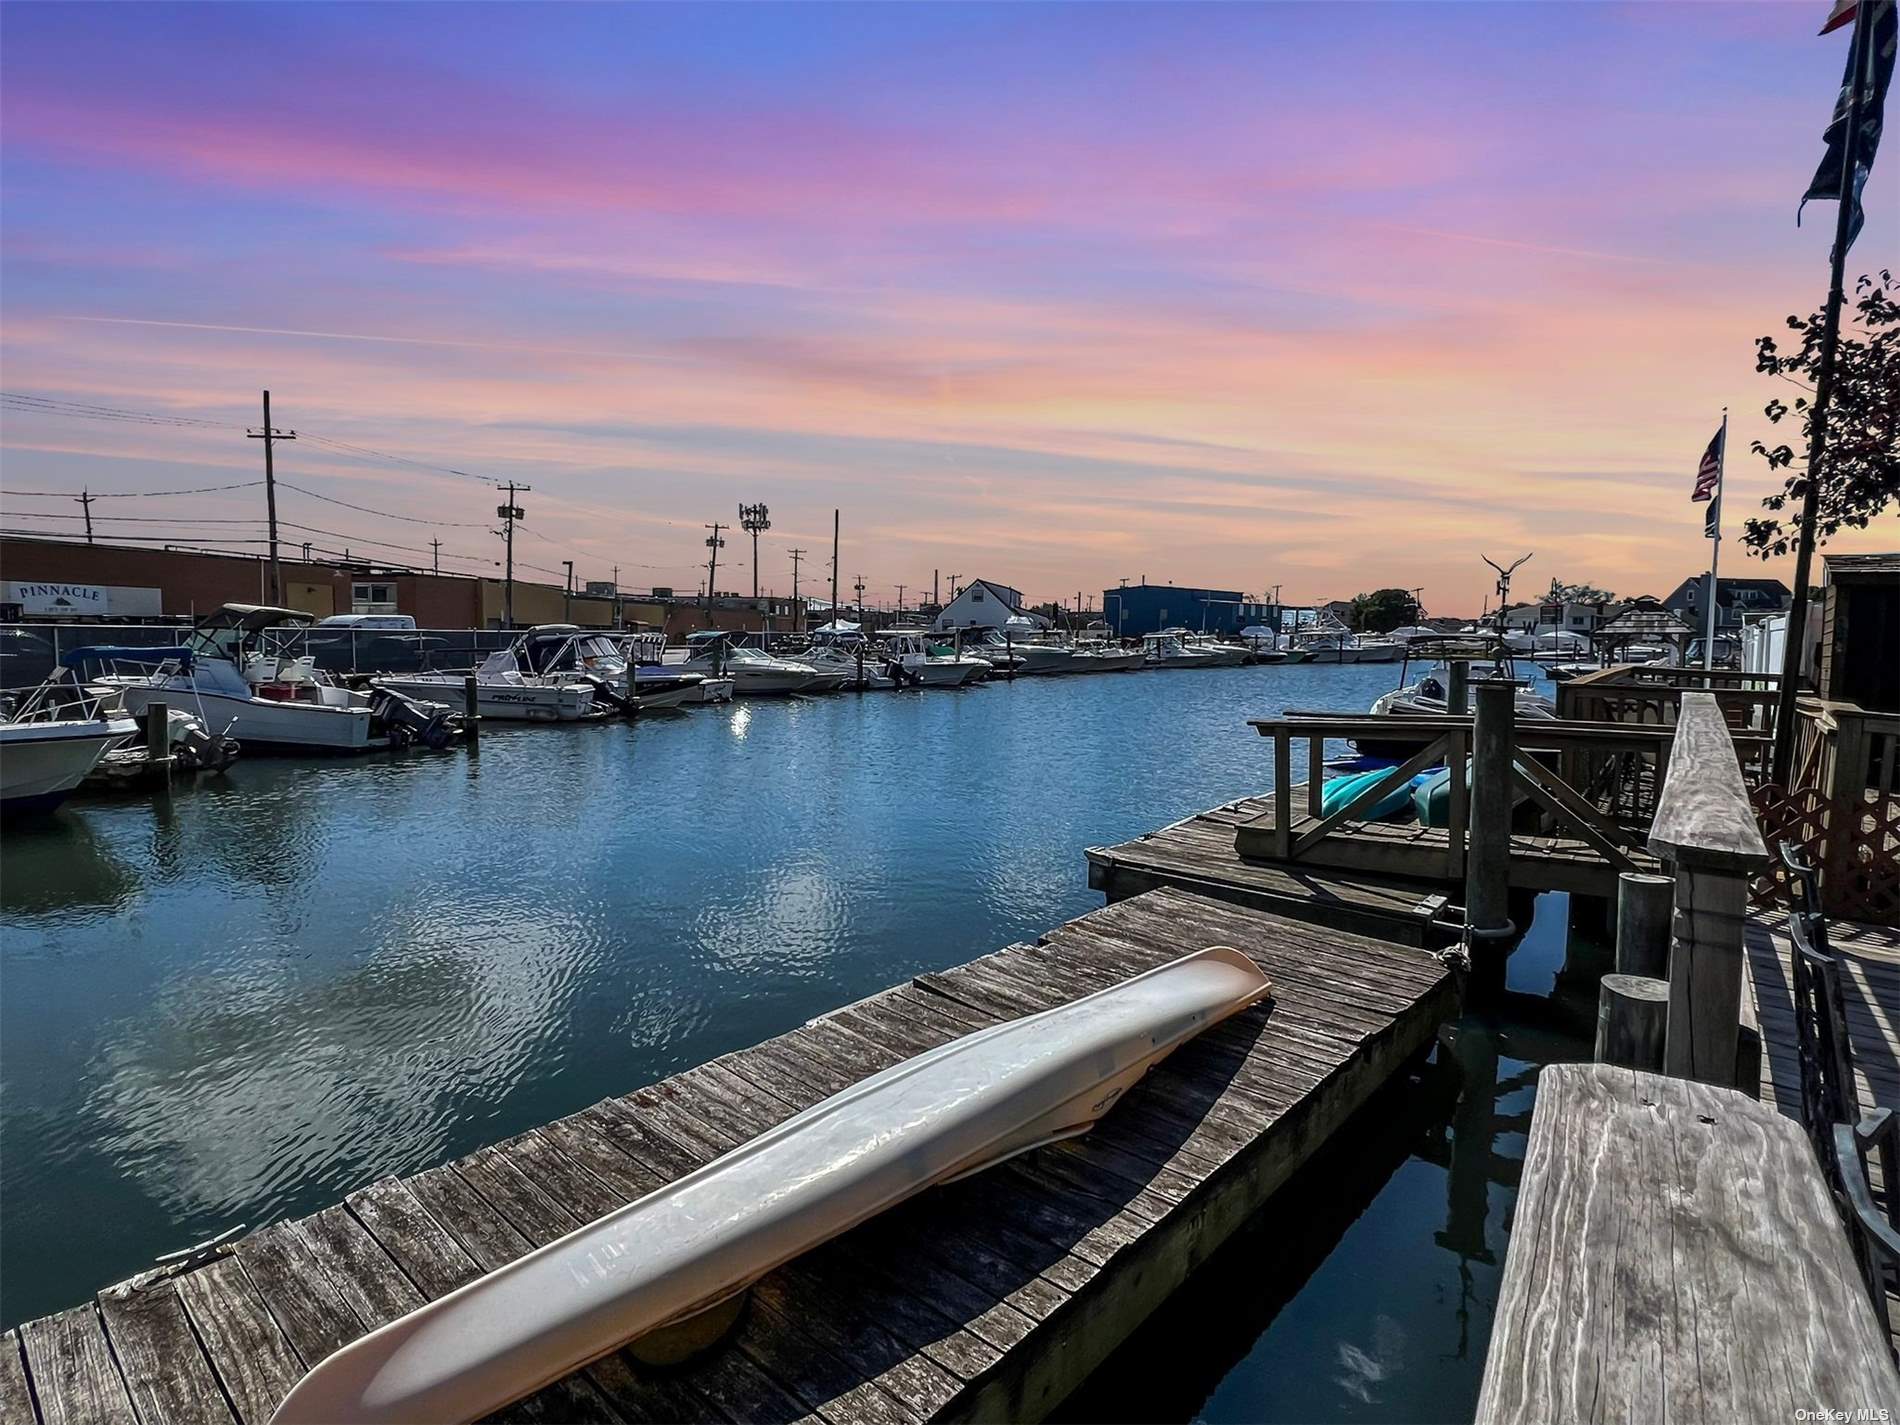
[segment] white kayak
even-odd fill
[[[327,1357],[303,1378],[273,1415],[273,1424],[473,1421],[631,1342],[727,1306],[752,1282],[791,1259],[935,1184],[977,1171],[1041,1144],[1084,1132],[1156,1063],[1200,1032],[1269,995],[1272,986],[1256,964],[1237,949],[1213,946],[1069,1004],[973,1033],[865,1079],[671,1184],[376,1330]]]

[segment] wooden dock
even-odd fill
[[[1836,920],[1828,924],[1830,948],[1839,963],[1858,1102],[1862,1114],[1882,1106],[1900,1112],[1900,930]],[[1792,944],[1785,914],[1749,916],[1744,942],[1749,964],[1744,990],[1762,1041],[1760,1099],[1800,1123],[1804,1117],[1792,989]],[[1883,1194],[1893,1189],[1881,1181],[1878,1154],[1867,1163],[1873,1188]],[[1900,1341],[1900,1298],[1889,1294],[1889,1315]]]
[[[1405,885],[1311,867],[1270,864],[1242,858],[1235,846],[1235,828],[1258,815],[1262,798],[1249,798],[1215,807],[1119,845],[1088,848],[1089,884],[1113,902],[1164,886],[1415,947],[1448,943],[1453,933],[1432,923],[1444,914],[1448,899],[1441,886]]]
[[[1040,1418],[1059,1402],[1390,1077],[1427,1048],[1457,999],[1449,973],[1429,954],[1165,888],[1100,909],[1027,943],[900,985],[761,1043],[406,1179],[383,1178],[312,1216],[269,1225],[186,1271],[141,1277],[0,1338],[0,1421],[261,1425],[304,1369],[353,1338],[687,1172],[857,1079],[974,1029],[1071,1000],[1207,944],[1233,944],[1255,958],[1274,982],[1273,998],[1191,1042],[1166,1061],[1086,1137],[1047,1147],[923,1196],[776,1271],[757,1285],[733,1335],[687,1367],[652,1371],[622,1353],[597,1362],[504,1413],[518,1420],[819,1420],[835,1425],[902,1425],[930,1419]]]
[[[1337,829],[1303,854],[1300,867],[1329,868],[1441,886],[1451,838],[1450,830],[1415,823],[1357,822]],[[1513,889],[1535,892],[1560,891],[1614,899],[1620,867],[1604,859],[1589,842],[1572,836],[1511,834],[1509,883]],[[1233,832],[1235,850],[1241,859],[1260,864],[1274,864],[1278,842],[1274,798],[1264,795],[1238,804],[1246,813]],[[1296,840],[1323,820],[1309,811],[1294,811],[1290,835]],[[1653,872],[1660,863],[1646,852],[1632,849],[1626,853],[1635,869]],[[1296,807],[1307,799],[1302,788],[1292,798]]]

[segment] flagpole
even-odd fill
[[[1861,0],[1856,12],[1851,51],[1852,84],[1843,139],[1842,168],[1835,233],[1821,347],[1818,360],[1805,485],[1798,528],[1794,587],[1788,617],[1774,731],[1771,782],[1786,789],[1792,772],[1798,683],[1805,655],[1808,598],[1823,465],[1843,301],[1845,261],[1858,194],[1855,183],[1861,136],[1861,113],[1868,75],[1876,0]]]
[[[1717,624],[1719,584],[1717,572],[1721,539],[1720,521],[1726,458],[1726,438],[1728,426],[1728,411],[1724,406],[1720,441],[1716,489],[1713,506],[1708,517],[1708,534],[1712,541],[1711,563],[1705,631],[1704,672],[1712,672],[1714,668],[1715,644]]]

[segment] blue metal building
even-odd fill
[[[1102,607],[1105,624],[1115,635],[1132,638],[1171,627],[1184,627],[1194,632],[1233,634],[1250,625],[1274,623],[1270,604],[1247,600],[1240,592],[1143,583],[1104,590]]]

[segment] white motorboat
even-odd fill
[[[960,654],[948,645],[932,643],[927,633],[917,629],[890,629],[878,635],[881,657],[892,677],[904,686],[937,687],[958,687],[987,678],[994,666],[981,657]]]
[[[735,696],[768,696],[833,690],[843,686],[842,675],[822,674],[809,663],[774,657],[756,649],[734,643],[729,632],[710,630],[688,635],[685,660],[667,667],[732,679]]]
[[[992,669],[1015,675],[1044,675],[1068,671],[1073,654],[1070,649],[1056,645],[1025,641],[996,628],[966,630],[957,646],[962,655],[979,657],[992,664]]]
[[[551,626],[526,631],[507,648],[489,654],[474,670],[478,715],[485,719],[542,722],[570,722],[596,719],[610,714],[607,704],[595,702],[598,688],[594,679],[575,676],[572,672],[551,672],[538,669],[529,645],[535,636],[558,630],[561,642],[580,631],[570,626]],[[372,680],[375,686],[459,707],[465,706],[467,672],[425,672],[416,674],[384,675]]]
[[[1359,659],[1359,650],[1349,633],[1338,631],[1322,631],[1302,634],[1295,640],[1295,647],[1301,656],[1298,661],[1317,664],[1356,663]]]
[[[1183,628],[1162,631],[1173,634],[1188,647],[1205,655],[1210,661],[1212,666],[1240,666],[1248,661],[1248,650],[1244,645],[1226,643],[1214,635],[1190,633]]]
[[[1188,644],[1175,634],[1158,633],[1143,636],[1144,662],[1148,668],[1203,668],[1216,666],[1215,660],[1204,650]]]
[[[669,1185],[373,1331],[319,1362],[277,1407],[273,1425],[475,1420],[629,1343],[696,1318],[707,1324],[735,1314],[744,1289],[767,1272],[935,1184],[972,1173],[1048,1142],[1084,1133],[1159,1061],[1204,1030],[1267,997],[1272,987],[1255,962],[1238,950],[1217,946],[1182,958],[1071,1003],[970,1034],[864,1079]]]
[[[1394,639],[1362,636],[1355,640],[1355,663],[1388,663],[1402,660],[1406,645]]]
[[[182,647],[165,650],[122,648],[90,650],[105,669],[87,680],[120,691],[127,712],[137,718],[153,700],[195,711],[214,735],[233,735],[248,749],[261,746],[295,750],[358,751],[390,745],[389,729],[378,716],[371,697],[338,684],[316,670],[313,658],[281,652],[272,637],[309,627],[313,616],[287,609],[229,603],[195,624]]]
[[[126,715],[115,691],[94,689],[54,679],[32,690],[16,708],[0,712],[0,814],[51,810],[64,800],[111,750],[138,734],[139,723]]]
[[[1145,666],[1145,653],[1139,649],[1130,649],[1104,640],[1081,642],[1074,646],[1071,671],[1082,673],[1097,673],[1139,670]]]

